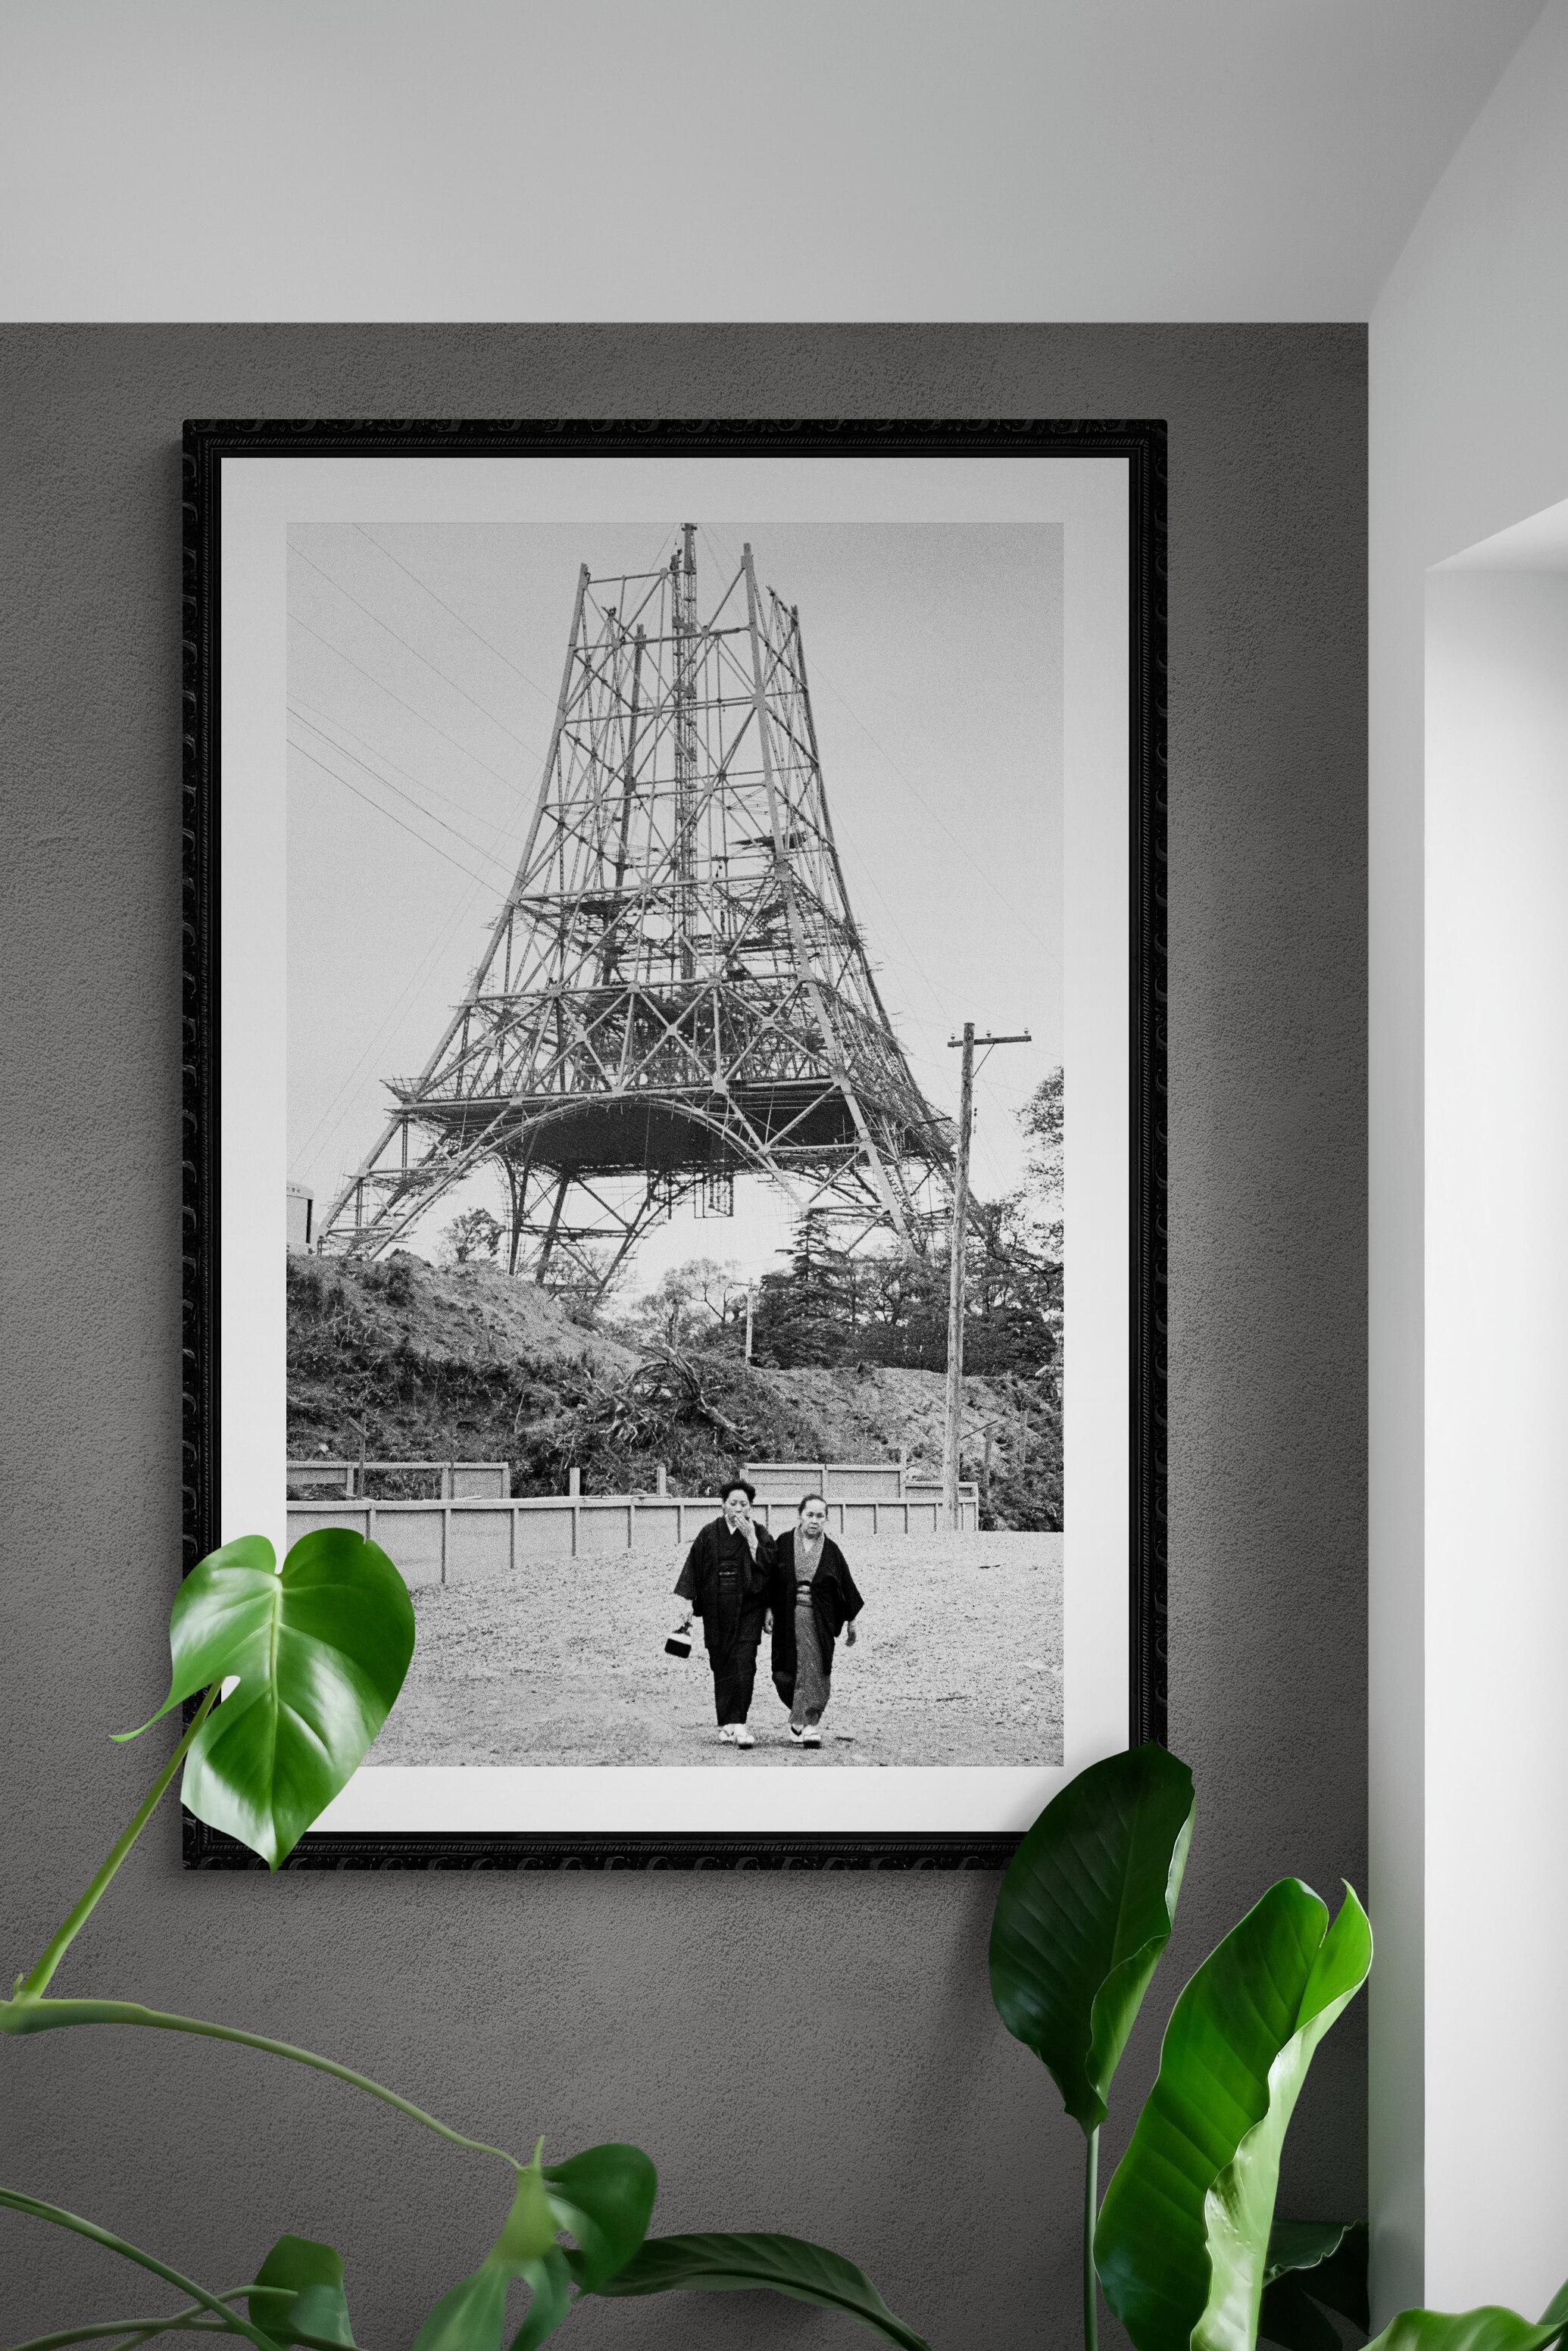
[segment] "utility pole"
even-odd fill
[[[949,1049],[962,1049],[958,1138],[951,1228],[946,1419],[944,1454],[944,1489],[949,1529],[956,1532],[962,1525],[959,1494],[964,1334],[965,1269],[975,1049],[1032,1041],[1030,1033],[977,1036],[973,1021],[966,1022],[961,1036],[948,1039]]]

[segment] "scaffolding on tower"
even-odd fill
[[[706,621],[698,620],[695,525],[666,565],[653,573],[579,578],[559,703],[537,806],[512,886],[465,995],[418,1078],[389,1085],[393,1105],[377,1143],[327,1210],[316,1246],[325,1253],[374,1258],[403,1240],[441,1198],[487,1164],[499,1167],[507,1190],[509,1268],[561,1290],[601,1293],[645,1231],[685,1205],[706,1215],[732,1214],[736,1175],[758,1175],[782,1189],[797,1213],[825,1213],[849,1249],[883,1236],[918,1250],[948,1213],[953,1133],[924,1100],[888,1019],[849,902],[823,785],[798,611],[758,587],[750,547]]]

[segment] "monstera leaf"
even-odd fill
[[[573,2280],[584,2292],[597,2291],[632,2258],[643,2242],[657,2191],[657,2175],[652,2161],[633,2146],[613,2143],[591,2148],[559,2164],[542,2167],[542,2177],[554,2225],[576,2238],[576,2247],[566,2252],[565,2260]]]
[[[1206,1960],[1176,2001],[1164,2041],[1158,2077],[1105,2196],[1094,2239],[1095,2262],[1107,2298],[1139,2351],[1248,2351],[1257,2335],[1283,2137],[1315,2048],[1364,1980],[1372,1960],[1371,1931],[1364,1911],[1351,1890],[1332,1926],[1322,1901],[1298,1880],[1274,1886]]]
[[[1340,2335],[1325,2313],[1333,2310],[1349,2318],[1364,2333],[1369,2325],[1368,2269],[1369,2231],[1365,2221],[1325,2224],[1276,2220],[1270,2237],[1259,2329],[1260,2337],[1291,2351],[1340,2351]]]
[[[1068,2111],[1088,2133],[1104,2122],[1110,2085],[1155,1966],[1169,1938],[1191,1834],[1194,1798],[1189,1769],[1162,1747],[1150,1744],[1112,1756],[1082,1771],[1054,1798],[1027,1833],[1002,1880],[990,1938],[989,1968],[993,2001],[1008,2030],[1039,2054],[1057,2083]]]
[[[343,2263],[336,2250],[320,2242],[286,2235],[273,2247],[257,2273],[254,2289],[248,2301],[251,2322],[279,2346],[294,2346],[307,2340],[355,2347],[343,2286]]]
[[[171,1611],[172,1676],[169,1695],[152,1721],[215,1682],[236,1685],[199,1729],[186,1759],[182,1793],[184,1805],[198,1818],[242,1841],[276,1869],[359,1766],[399,1693],[413,1653],[415,1624],[408,1592],[386,1553],[350,1530],[323,1527],[294,1544],[279,1572],[272,1547],[263,1537],[241,1537],[202,1560],[184,1581]]]
[[[591,2148],[558,2165],[543,2165],[538,2148],[531,2164],[519,2168],[512,2208],[483,2265],[444,2294],[421,2328],[413,2351],[500,2351],[508,2284],[517,2278],[531,2288],[530,2305],[509,2351],[536,2351],[569,2314],[573,2283],[584,2291],[601,2290],[643,2241],[657,2189],[655,2167],[641,2150],[625,2144],[611,2144]],[[574,2248],[562,2248],[557,2237],[564,2230],[578,2240]]]
[[[894,2316],[869,2279],[854,2264],[814,2243],[779,2234],[703,2234],[648,2240],[632,2258],[596,2291],[609,2297],[630,2297],[679,2290],[738,2291],[767,2290],[852,2317],[903,2351],[930,2351],[924,2339]]]

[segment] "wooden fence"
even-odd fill
[[[504,1501],[468,1500],[382,1501],[340,1499],[287,1502],[287,1533],[291,1543],[315,1526],[350,1527],[389,1552],[411,1586],[507,1578],[534,1559],[604,1558],[646,1545],[665,1544],[673,1551],[688,1542],[720,1507],[715,1498],[541,1496]],[[946,1522],[938,1490],[909,1491],[899,1499],[828,1499],[830,1528],[841,1538],[938,1533]],[[759,1494],[755,1513],[763,1524],[783,1531],[795,1523],[797,1493],[787,1500]],[[978,1529],[977,1488],[967,1482],[960,1487],[960,1520],[964,1532]]]

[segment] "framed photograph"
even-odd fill
[[[382,1546],[413,1589],[418,1643],[402,1696],[365,1763],[289,1866],[997,1866],[1062,1780],[1101,1755],[1165,1733],[1165,426],[1155,423],[195,423],[185,427],[185,1564],[226,1539],[345,1524]],[[237,1844],[186,1818],[193,1866],[257,1866]]]

